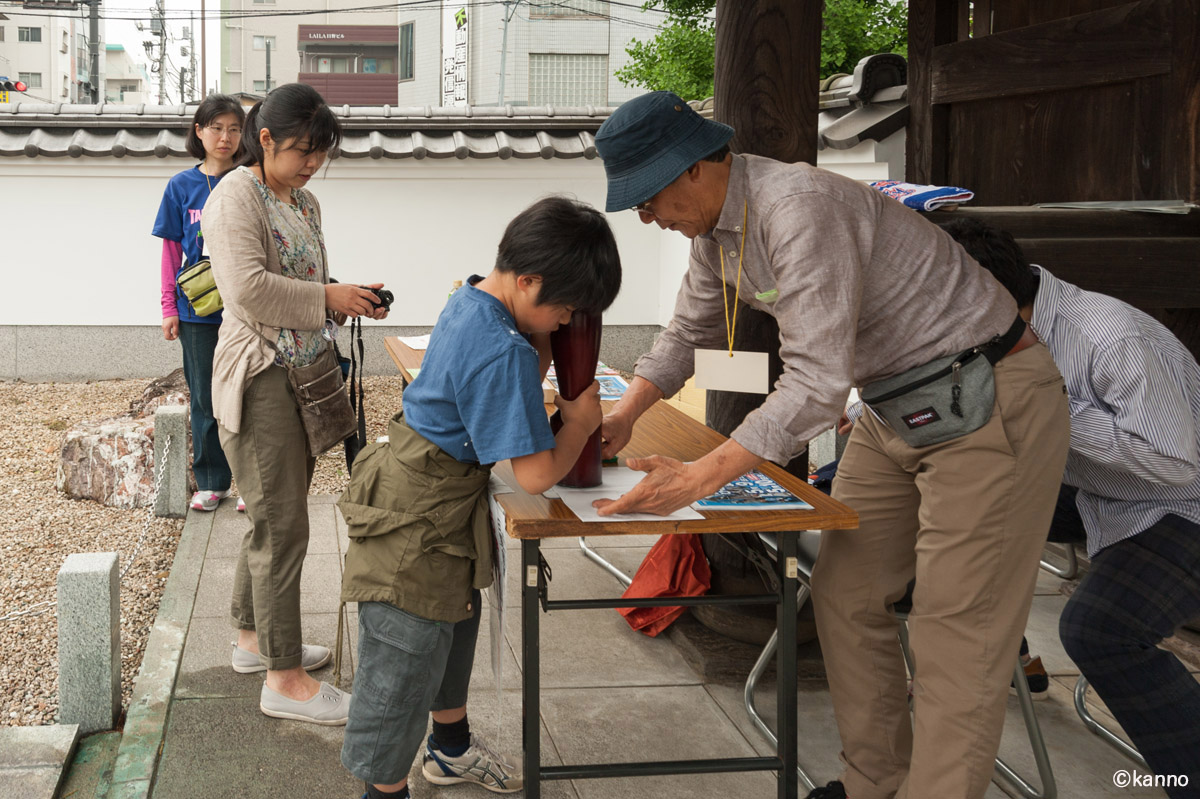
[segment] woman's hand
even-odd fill
[[[370,289],[382,289],[383,283],[371,284],[365,288],[350,284],[333,283],[324,286],[326,308],[336,313],[340,313],[350,318],[365,316],[375,319],[384,319],[387,315],[387,310],[382,307],[376,308],[379,299]]]
[[[167,317],[162,320],[162,326],[163,336],[166,341],[172,341],[177,339],[179,334],[179,318],[176,316]]]

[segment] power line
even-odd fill
[[[263,18],[279,18],[334,14],[376,13],[394,10],[433,10],[441,7],[441,0],[402,0],[392,3],[337,9],[324,8],[287,10],[234,10],[215,9],[200,15],[200,22]],[[107,8],[100,15],[100,19],[114,21],[149,22],[153,17],[140,9],[126,8]],[[655,23],[614,16],[610,13],[589,16],[623,24],[657,30],[662,26]],[[632,9],[644,13],[666,16],[667,12],[656,8],[645,9],[638,3],[623,2],[619,0],[599,0],[609,7]],[[38,13],[32,10],[5,10],[7,15],[40,18],[61,18],[59,13]],[[193,12],[182,10],[164,11],[161,17],[164,21],[182,22],[189,19]],[[504,0],[468,0],[462,4],[469,8],[478,8],[505,4]],[[578,10],[567,0],[541,0],[540,4]]]

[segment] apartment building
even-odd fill
[[[104,74],[105,102],[132,104],[139,104],[149,101],[148,89],[150,82],[145,65],[141,64],[120,44],[105,44],[105,69]]]
[[[272,8],[285,11],[285,0],[221,0],[227,18],[222,24],[222,92],[261,94],[280,83],[298,80],[317,87],[331,104],[414,106],[494,105],[611,106],[642,92],[620,84],[611,74],[628,61],[625,49],[634,38],[650,39],[662,14],[641,12],[634,4],[613,4],[603,0],[514,0],[487,4],[458,2],[400,4],[382,11],[345,11],[363,6],[358,0],[328,0],[326,13],[297,16],[271,14]],[[270,77],[266,76],[268,47],[270,51]]]
[[[89,31],[86,7],[63,9],[25,9],[15,5],[0,12],[0,74],[27,85],[27,93],[9,98],[12,103],[27,100],[49,102],[89,102],[89,72],[90,58],[87,35]],[[105,52],[101,47],[100,71],[103,76]],[[104,24],[101,20],[99,38],[103,41]]]

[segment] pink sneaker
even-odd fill
[[[214,510],[218,507],[220,500],[229,496],[229,490],[219,492],[209,491],[197,491],[193,496],[190,503],[190,508],[193,510],[209,512]]]
[[[236,508],[237,512],[244,513],[246,510],[246,506],[244,498],[240,497],[238,499]]]

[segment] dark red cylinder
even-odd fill
[[[602,314],[576,310],[568,323],[551,333],[551,347],[560,396],[568,400],[576,399],[594,380],[598,362],[602,328]],[[602,483],[601,460],[601,430],[599,426],[589,438],[575,464],[559,484],[568,487],[592,487]],[[556,433],[561,421],[557,412],[552,419],[552,427]]]

